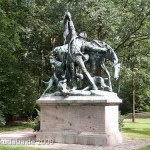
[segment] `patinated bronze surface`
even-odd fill
[[[109,72],[104,64],[106,59],[110,60],[112,62],[112,66],[114,71],[114,79],[118,81],[120,69],[120,63],[118,58],[116,54],[112,48],[107,44],[104,42],[96,40],[91,41],[87,41],[87,35],[84,31],[78,35],[75,29],[71,16],[71,14],[67,11],[65,14],[63,24],[64,22],[64,45],[60,46],[57,47],[52,50],[50,58],[50,62],[54,67],[54,73],[48,83],[48,87],[46,89],[43,94],[44,94],[55,84],[57,87],[58,91],[54,92],[56,93],[51,93],[51,95],[62,95],[66,96],[73,95],[93,95],[92,93],[100,95],[100,92],[97,90],[106,90],[112,92],[111,78]],[[106,78],[104,78],[99,75],[95,75],[96,64],[99,64],[99,70],[101,67],[106,74]],[[98,92],[93,92],[93,91],[97,91]],[[106,83],[105,81],[107,81],[107,85]]]

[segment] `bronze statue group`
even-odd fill
[[[49,56],[50,62],[54,69],[54,71],[53,75],[48,82],[48,85],[46,89],[43,94],[46,94],[55,84],[58,90],[50,95],[61,95],[65,96],[72,95],[86,95],[86,91],[93,91],[104,90],[112,92],[112,90],[111,79],[110,74],[106,67],[104,63],[106,59],[111,60],[114,73],[114,77],[117,81],[119,77],[120,67],[120,63],[118,58],[114,51],[109,45],[104,42],[96,40],[94,40],[90,42],[87,40],[87,35],[84,31],[78,35],[76,32],[71,16],[71,14],[67,11],[65,14],[63,24],[64,22],[64,45],[54,48],[51,52],[50,58]],[[96,65],[99,64],[99,69],[101,68],[106,74],[106,78],[100,77],[102,76],[97,76],[95,75]]]

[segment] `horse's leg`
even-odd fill
[[[71,78],[72,85],[72,89],[70,90],[76,90],[77,88],[77,83],[76,72],[76,68],[74,62],[71,62],[70,64],[71,76],[72,80]]]
[[[94,57],[94,54],[91,54],[89,55],[90,59],[90,72],[91,76],[94,76],[94,73],[96,69],[96,65]]]
[[[108,80],[109,87],[109,91],[112,92],[112,87],[111,81],[110,77],[111,79],[110,74],[109,72],[103,62],[101,65],[101,67],[105,72],[107,76]]]

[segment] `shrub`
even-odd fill
[[[39,131],[40,129],[40,112],[37,108],[36,110],[38,114],[32,123],[32,127],[34,130],[35,131]]]
[[[2,112],[0,110],[0,126],[4,126],[6,123],[5,117],[4,117]]]
[[[120,111],[119,114],[119,129],[121,132],[123,125],[124,127],[124,123],[123,122],[125,118],[125,116],[121,115]]]

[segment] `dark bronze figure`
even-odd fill
[[[51,88],[54,83],[56,84],[59,91],[60,92],[56,92],[52,95],[65,95],[63,96],[72,95],[88,95],[92,94],[94,90],[97,90],[96,94],[100,95],[98,89],[103,90],[112,91],[111,79],[110,74],[105,65],[105,60],[107,59],[111,61],[114,72],[114,77],[116,81],[119,77],[120,67],[120,63],[118,58],[116,54],[112,48],[107,44],[104,42],[96,40],[90,41],[92,42],[87,41],[87,35],[84,31],[78,35],[75,29],[71,16],[71,15],[68,11],[65,13],[64,20],[64,28],[65,26],[64,35],[64,45],[56,47],[51,52],[52,56],[50,56],[50,62],[54,67],[55,68],[54,73],[50,80],[49,80],[47,89],[45,90],[43,94],[49,89]],[[107,78],[105,79],[100,76],[95,75],[95,70],[97,62],[104,71],[106,74]],[[90,69],[89,71],[85,65],[90,64]],[[83,86],[78,86],[78,79],[81,85]],[[105,80],[108,80],[108,86],[105,82]],[[91,90],[92,90],[92,92],[84,92]]]

